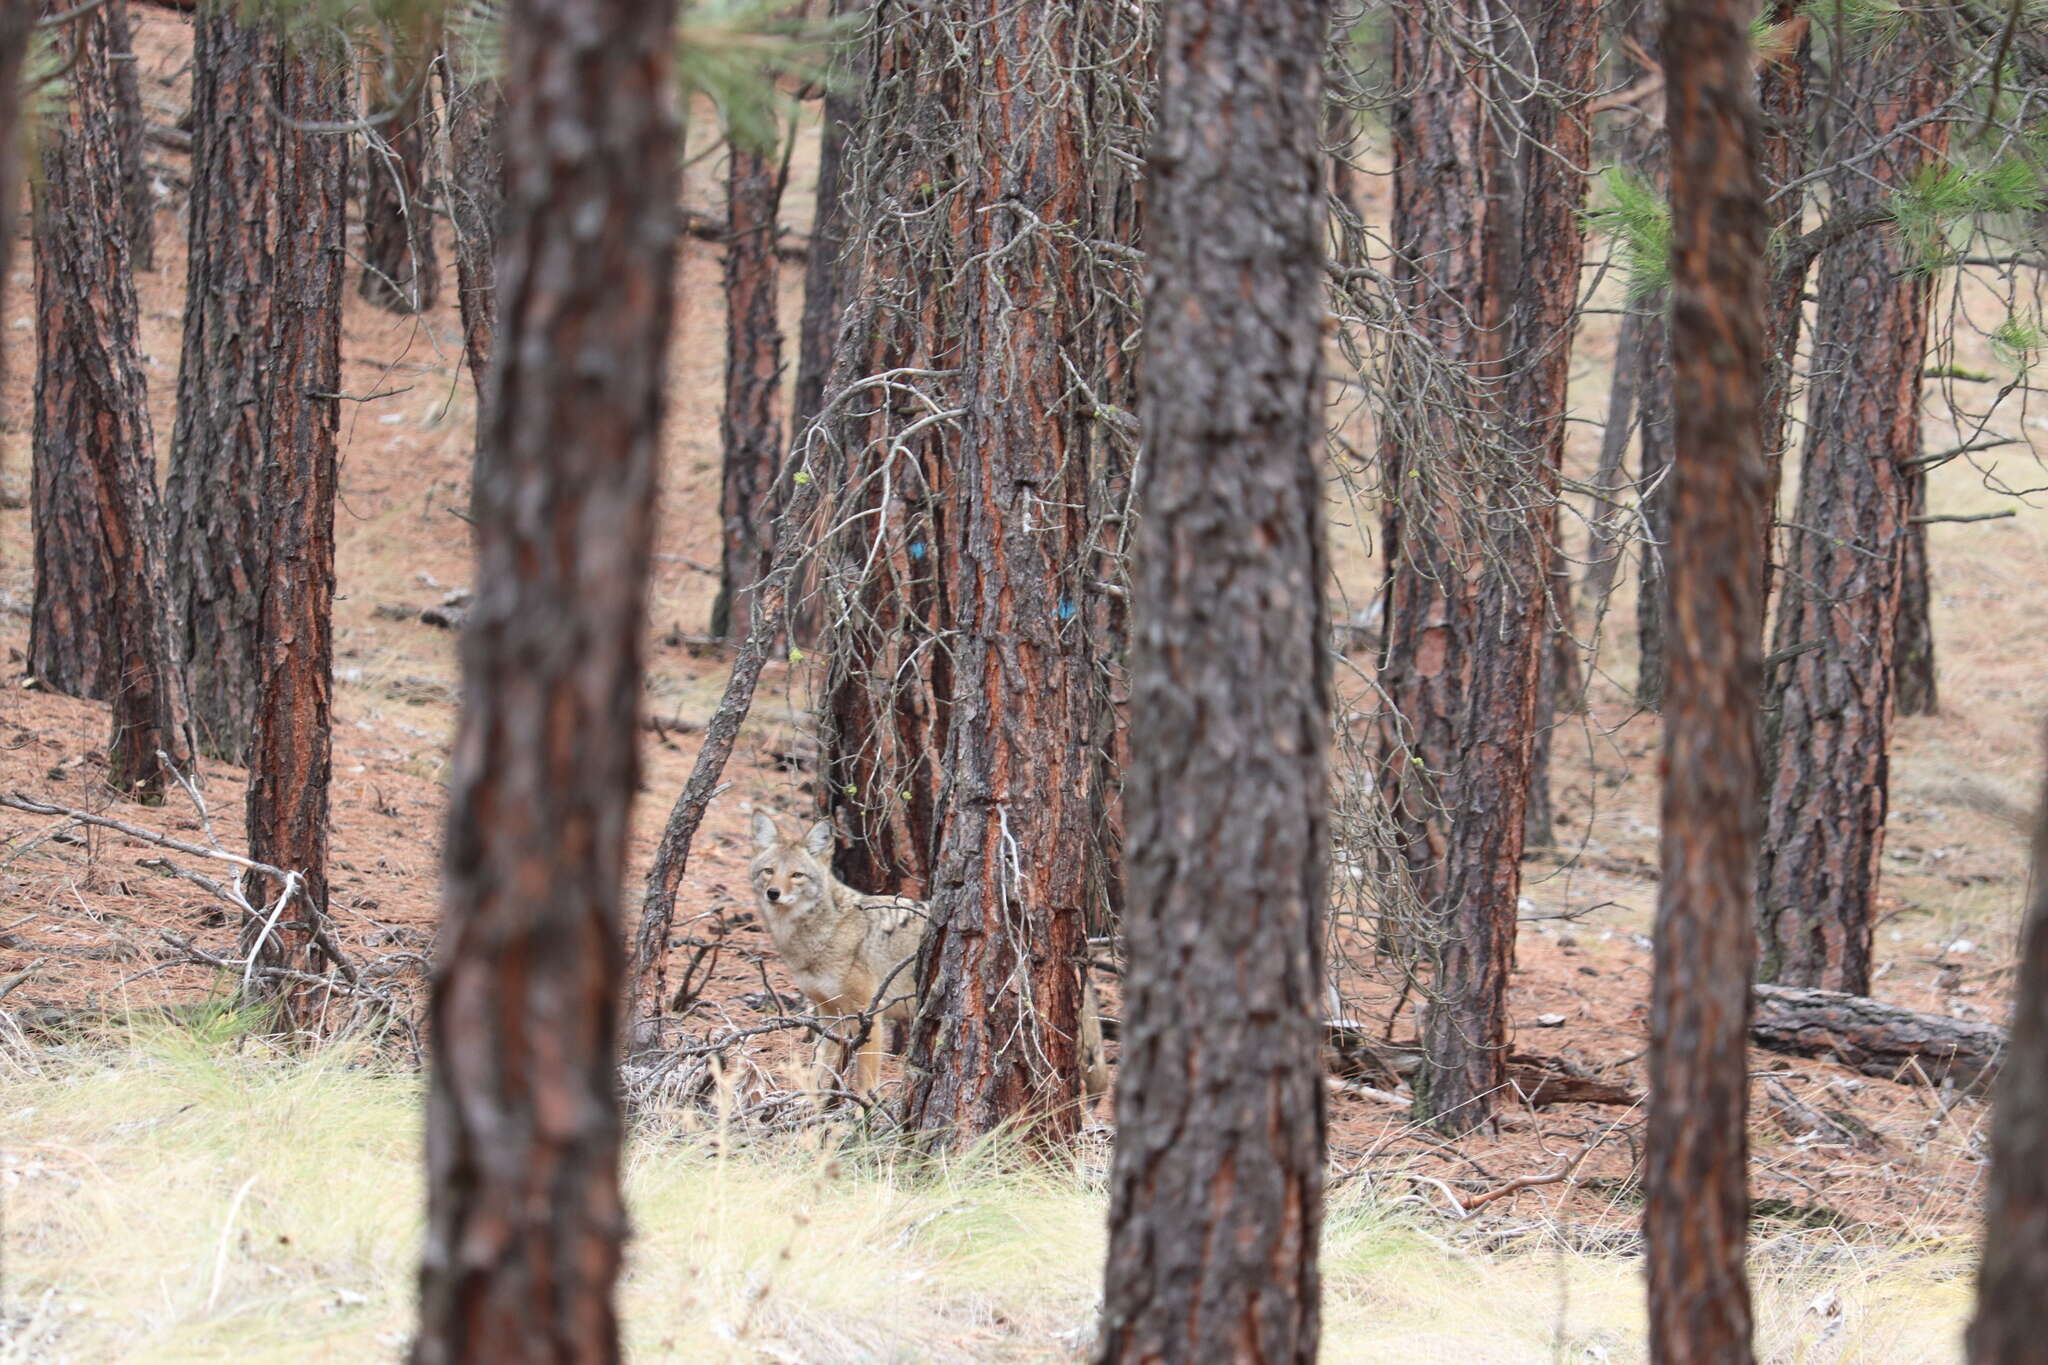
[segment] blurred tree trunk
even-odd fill
[[[249,766],[246,817],[251,858],[302,876],[296,899],[267,934],[260,925],[244,926],[243,952],[264,964],[314,976],[331,964],[316,955],[316,937],[326,921],[332,690],[332,620],[338,407],[348,156],[346,140],[291,127],[346,122],[351,108],[344,56],[336,47],[310,44],[279,61],[275,81],[279,111],[277,221],[291,227],[277,236],[267,350],[275,371],[290,378],[274,387],[265,414],[264,508],[267,570],[260,591],[257,712]],[[327,1006],[326,992],[309,982],[273,979],[255,984],[278,1005],[280,1032],[318,1032]],[[254,888],[268,902],[284,892],[259,875]]]
[[[381,309],[402,315],[428,312],[438,300],[439,268],[433,231],[434,217],[421,195],[434,142],[434,122],[429,75],[441,45],[441,25],[437,11],[429,7],[408,12],[402,20],[385,26],[382,50],[365,65],[363,111],[368,122],[364,200],[362,208],[364,267],[359,283],[359,295]]]
[[[619,892],[637,763],[641,654],[673,287],[678,151],[671,86],[674,4],[632,0],[513,0],[507,15],[506,88],[529,93],[507,104],[499,362],[492,371],[477,531],[479,593],[461,646],[465,699],[451,773],[443,919],[430,1016],[435,1049],[428,1106],[429,1208],[421,1274],[421,1326],[411,1356],[418,1365],[618,1360],[620,1351],[613,1293],[626,1227],[619,1187],[620,1118],[615,1065],[622,960]]]
[[[1928,332],[1929,282],[1914,267],[1916,246],[1892,229],[1852,234],[1821,256],[1807,439],[1774,642],[1776,655],[1811,646],[1779,666],[1767,683],[1769,810],[1758,876],[1763,980],[1868,994],[1872,932],[1888,795],[1888,752],[1894,712],[1893,670],[1911,495],[1903,465],[1921,453],[1919,403]],[[1846,61],[1840,76],[1844,106],[1866,112],[1844,150],[1859,160],[1831,176],[1835,216],[1874,208],[1946,149],[1940,124],[1878,150],[1897,128],[1930,112],[1948,92],[1940,40],[1915,21],[1889,40]]]
[[[726,244],[723,277],[726,312],[724,398],[720,417],[723,464],[720,505],[722,524],[720,585],[711,609],[709,634],[722,639],[745,636],[753,587],[765,576],[774,556],[775,481],[782,460],[784,437],[781,415],[783,340],[778,314],[780,281],[777,247],[783,180],[781,159],[771,152],[745,147],[729,137]]]
[[[146,117],[141,97],[138,66],[132,40],[130,19],[125,0],[109,0],[110,42],[114,64],[112,69],[117,101],[117,126],[123,177],[123,212],[132,269],[151,272],[155,267],[154,199],[146,161]]]
[[[1631,386],[1637,408],[1638,455],[1636,497],[1640,541],[1636,624],[1638,663],[1636,698],[1638,705],[1653,711],[1661,707],[1667,672],[1665,635],[1669,601],[1666,560],[1670,531],[1672,424],[1667,291],[1659,287],[1632,305],[1644,315],[1639,326]],[[1640,115],[1629,127],[1623,155],[1635,174],[1661,187],[1667,179],[1664,93],[1644,94]],[[1633,83],[1656,73],[1640,57],[1662,64],[1666,0],[1640,0],[1626,21],[1624,51],[1634,50],[1626,77]]]
[[[1669,6],[1663,50],[1689,56],[1669,66],[1670,168],[1673,239],[1671,342],[1674,417],[1670,552],[1669,685],[1665,696],[1661,860],[1653,983],[1644,1231],[1648,1267],[1651,1359],[1671,1365],[1745,1365],[1752,1359],[1749,1297],[1743,1258],[1749,1214],[1747,1179],[1748,1022],[1755,935],[1749,902],[1759,821],[1758,697],[1761,677],[1759,618],[1765,546],[1755,532],[1764,514],[1767,477],[1760,418],[1767,352],[1764,287],[1767,242],[1757,114],[1752,100],[1747,6],[1739,0],[1703,0]]]
[[[1978,1270],[1976,1310],[1966,1338],[1970,1365],[2030,1365],[2040,1357],[2048,1306],[2048,783],[2044,783],[2036,815],[2027,901],[2017,947],[2018,965],[2009,1048],[1994,1094],[1982,1259]]]
[[[1195,0],[1166,8],[1160,40],[1160,126],[1147,198],[1151,271],[1145,337],[1138,619],[1133,670],[1125,1023],[1098,1362],[1224,1361],[1307,1362],[1317,1359],[1325,1117],[1317,1016],[1329,837],[1327,753],[1331,698],[1325,591],[1320,350],[1325,167],[1320,96],[1329,11],[1322,0]]]
[[[20,194],[20,135],[23,99],[23,71],[38,6],[21,0],[0,4],[0,303],[4,303],[7,292],[12,284],[12,265],[17,207]],[[0,381],[5,379],[5,348],[0,348]]]
[[[1537,509],[1537,554],[1548,562],[1547,579],[1536,608],[1539,658],[1527,786],[1524,846],[1547,847],[1557,842],[1549,766],[1561,703],[1581,690],[1569,568],[1561,547],[1556,500],[1565,447],[1569,379],[1584,251],[1583,213],[1592,133],[1583,109],[1595,85],[1600,45],[1598,0],[1521,0],[1516,64],[1540,72],[1548,88],[1560,93],[1522,104],[1520,138],[1513,170],[1519,222],[1511,235],[1514,300],[1510,353],[1515,359],[1504,401],[1513,440],[1539,466],[1546,488],[1544,505]]]
[[[170,573],[189,671],[193,716],[201,748],[217,757],[241,763],[253,732],[256,706],[259,591],[268,557],[262,543],[263,415],[272,378],[266,346],[272,275],[275,128],[267,107],[279,45],[261,28],[237,24],[227,4],[203,6],[194,19],[192,186],[189,205],[187,287],[176,416],[166,493],[170,546]]]
[[[939,294],[923,344],[959,370],[944,386],[955,412],[928,502],[931,571],[949,683],[930,883],[931,920],[918,966],[922,1007],[910,1031],[906,1123],[929,1149],[953,1150],[1021,1119],[1038,1141],[1061,1141],[1079,1129],[1080,1062],[1077,1044],[1094,826],[1095,670],[1088,610],[1095,397],[1103,402],[1093,245],[1132,225],[1119,215],[1131,173],[1099,148],[1091,88],[1143,54],[1140,15],[1049,0],[948,0],[892,34],[904,48],[899,91],[912,127],[929,120],[953,131],[932,171],[957,188],[940,199]]]
[[[107,783],[116,790],[146,802],[159,797],[165,780],[160,751],[182,770],[190,761],[183,676],[170,620],[150,419],[137,339],[139,315],[122,208],[124,184],[111,47],[115,15],[105,7],[72,19],[58,37],[66,59],[67,100],[41,129],[42,165],[35,201],[34,244],[38,352],[32,445],[35,587],[30,630],[30,670],[49,689],[111,701],[112,735],[107,748]]]

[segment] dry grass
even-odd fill
[[[338,1050],[311,1060],[281,1059],[223,1014],[196,1026],[57,1052],[11,1049],[0,1096],[0,1177],[6,1197],[6,1271],[0,1361],[373,1361],[399,1358],[409,1328],[419,1215],[419,1079]],[[1002,1361],[1076,1359],[1090,1338],[1104,1238],[1100,1148],[1071,1168],[1021,1172],[986,1156],[932,1172],[821,1130],[735,1145],[700,1119],[672,1113],[642,1118],[628,1153],[628,1183],[635,1234],[622,1305],[633,1359],[757,1361]],[[1627,1257],[1569,1252],[1539,1229],[1527,1250],[1482,1254],[1453,1240],[1466,1230],[1406,1201],[1380,1202],[1354,1184],[1334,1195],[1324,1252],[1326,1360],[1430,1362],[1631,1361],[1642,1359],[1639,1266]],[[1757,1271],[1762,1358],[1786,1362],[1952,1360],[1968,1302],[1967,1249],[1951,1246],[1849,1247],[1779,1241]]]

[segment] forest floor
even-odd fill
[[[404,616],[468,585],[466,499],[475,407],[455,317],[452,254],[442,241],[443,304],[423,318],[392,318],[348,295],[343,386],[354,395],[392,394],[344,407],[338,576],[332,886],[339,941],[394,994],[417,1007],[434,930],[445,771],[456,714],[454,636]],[[2018,509],[2009,519],[1931,528],[1942,712],[1899,721],[1894,747],[1875,995],[1916,1009],[2003,1022],[2023,879],[2021,836],[1986,805],[2028,800],[2040,767],[2040,631],[2048,616],[2048,510],[1998,491],[2046,484],[2036,454],[2048,417],[2019,411],[2025,392],[2011,394],[1993,427],[2024,442],[1934,471],[1929,505],[1943,515]],[[1559,722],[1555,777],[1562,847],[1531,857],[1511,1000],[1517,1047],[1564,1058],[1639,1089],[1644,1083],[1651,915],[1656,895],[1657,718],[1634,708],[1630,586],[1623,584],[1601,641],[1586,714]],[[1988,1108],[1910,1077],[1874,1080],[1831,1064],[1758,1054],[1752,1142],[1762,1244],[1951,1256],[1977,1222]],[[1405,1108],[1353,1087],[1331,1092],[1332,1175],[1431,1245],[1550,1245],[1563,1257],[1627,1255],[1638,1213],[1641,1108],[1512,1105],[1497,1131],[1450,1144],[1409,1123]],[[218,1000],[229,984],[170,938],[232,956],[233,936],[204,892],[141,866],[156,851],[86,828],[38,841],[58,822],[0,811],[0,984],[13,983],[4,1009],[120,1009]],[[684,238],[649,641],[647,713],[672,722],[646,736],[645,791],[634,812],[630,890],[635,890],[724,683],[730,655],[700,640],[715,584],[723,327],[717,244]],[[0,787],[204,840],[200,812],[176,801],[161,810],[113,809],[103,783],[106,708],[45,693],[23,674],[32,573],[27,495],[32,404],[32,306],[25,239],[0,314],[8,361],[0,428]],[[749,813],[808,811],[806,671],[775,664],[692,855],[674,933],[721,941],[704,1007],[742,1023],[774,1008],[763,982],[794,996],[748,903]],[[160,458],[170,434],[183,302],[182,156],[158,149],[168,193],[158,217],[159,269],[140,278],[145,358]],[[1576,357],[1570,468],[1583,479],[1592,470],[1617,317],[1588,316]],[[157,123],[183,114],[189,29],[178,15],[139,9],[144,99]],[[1362,604],[1375,584],[1369,522],[1333,493],[1333,556],[1343,599]],[[1868,1135],[1850,1146],[1775,1117],[1771,1086],[1860,1120]],[[202,790],[222,843],[239,847],[244,774],[211,762]],[[1412,1015],[1381,1019],[1393,996],[1376,978],[1340,974],[1346,1012],[1412,1038]],[[1998,386],[1955,381],[1930,400],[1927,448],[1960,444],[1945,399],[1982,406]],[[797,1035],[767,1034],[748,1045],[761,1078],[795,1078],[805,1049]],[[11,1125],[5,1181],[11,1186],[57,1161],[32,1126]],[[1965,326],[1945,364],[2009,379],[2013,369]],[[1572,1179],[1530,1187],[1465,1218],[1451,1204],[1572,1162]],[[718,213],[716,153],[691,163],[686,202]],[[784,215],[799,237],[809,209],[805,138]],[[1955,300],[1988,329],[2006,306],[1968,287]],[[890,1228],[911,1226],[932,1207],[899,1190]],[[784,327],[794,334],[802,269],[784,271]],[[1367,213],[1385,219],[1384,181],[1365,177]],[[9,1260],[23,1250],[21,1220],[9,1218]],[[710,147],[713,124],[699,116],[691,145]]]

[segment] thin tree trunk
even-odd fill
[[[1775,240],[1784,241],[1801,233],[1806,200],[1803,190],[1792,188],[1807,171],[1807,145],[1811,138],[1809,20],[1800,13],[1800,0],[1774,0],[1768,11],[1772,26],[1756,84],[1762,121],[1765,181],[1772,197],[1767,201]],[[1764,591],[1759,601],[1757,629],[1762,634],[1777,560],[1776,517],[1796,379],[1796,354],[1804,310],[1807,271],[1803,263],[1796,269],[1774,271],[1766,287],[1766,334],[1769,362],[1764,393],[1763,440],[1768,469],[1762,534],[1766,544]]]
[[[332,687],[332,619],[338,407],[348,152],[341,136],[301,132],[292,125],[345,123],[350,109],[346,69],[340,51],[313,45],[280,60],[275,79],[276,105],[288,121],[279,124],[278,173],[278,234],[267,347],[275,373],[289,378],[273,388],[265,417],[266,455],[261,505],[268,516],[266,571],[260,594],[257,714],[245,815],[251,858],[302,876],[298,894],[269,932],[254,924],[245,928],[243,952],[263,964],[315,976],[329,965],[315,956],[315,941],[326,918]],[[305,981],[257,977],[257,985],[278,1005],[280,1032],[319,1032],[327,993]],[[267,902],[285,888],[258,885]]]
[[[1669,597],[1665,560],[1669,540],[1672,455],[1668,299],[1661,288],[1636,303],[1640,312],[1630,385],[1637,410],[1638,458],[1636,485],[1640,543],[1636,623],[1638,654],[1637,703],[1655,711],[1661,704],[1666,675],[1665,628]],[[1623,160],[1635,173],[1661,185],[1666,177],[1664,96],[1647,94],[1636,118],[1628,127],[1622,152]],[[1626,21],[1624,49],[1661,61],[1665,0],[1640,0]],[[1651,69],[1632,58],[1625,77],[1633,83],[1653,74]]]
[[[1913,519],[1927,513],[1925,470],[1911,470],[1904,473],[1909,516],[1902,549],[1901,586],[1895,660],[1896,705],[1899,715],[1933,715],[1939,711],[1939,702],[1931,611],[1932,597],[1926,526]]]
[[[1418,1116],[1450,1133],[1487,1123],[1504,1080],[1507,978],[1511,968],[1547,582],[1554,450],[1523,435],[1509,413],[1506,345],[1521,279],[1520,202],[1488,104],[1496,66],[1517,65],[1487,4],[1465,0],[1428,16],[1406,7],[1394,11],[1393,80],[1409,97],[1395,108],[1392,124],[1396,273],[1410,325],[1430,343],[1427,359],[1403,359],[1392,382],[1426,397],[1411,416],[1385,425],[1382,482],[1390,491],[1386,528],[1388,605],[1380,683],[1392,706],[1380,736],[1380,781],[1427,927],[1431,977],[1420,1023],[1428,1063],[1415,1086]],[[1561,420],[1561,406],[1538,406],[1546,420]]]
[[[1641,353],[1651,321],[1632,308],[1623,318],[1617,334],[1608,407],[1593,484],[1596,494],[1589,530],[1585,570],[1580,590],[1580,613],[1597,636],[1604,620],[1616,573],[1628,536],[1619,530],[1625,489],[1625,457],[1637,420],[1637,382],[1641,369]]]
[[[1536,517],[1539,554],[1549,565],[1536,608],[1539,658],[1527,782],[1524,846],[1546,847],[1555,843],[1555,812],[1550,783],[1550,758],[1561,700],[1579,690],[1578,649],[1573,623],[1570,575],[1560,543],[1556,499],[1565,446],[1570,369],[1584,251],[1582,213],[1591,153],[1591,124],[1582,111],[1595,82],[1599,45],[1597,0],[1522,0],[1516,58],[1561,94],[1523,104],[1515,183],[1520,198],[1511,356],[1515,357],[1505,400],[1517,443],[1535,459],[1547,487]]]
[[[1122,170],[1094,166],[1089,71],[1132,59],[1131,15],[1045,0],[948,0],[897,37],[960,62],[923,61],[905,94],[916,114],[957,130],[950,152],[965,178],[946,201],[938,327],[925,340],[961,371],[945,388],[958,417],[930,495],[931,559],[949,681],[931,883],[931,919],[917,969],[921,1007],[910,1031],[906,1122],[930,1150],[954,1149],[1021,1119],[1039,1141],[1058,1142],[1078,1131],[1081,1066],[1078,1039],[1095,808],[1093,634],[1085,613],[1093,529],[1089,515],[1093,410],[1079,390],[1100,393],[1103,353],[1095,343],[1092,245],[1120,227]]]
[[[113,74],[117,99],[117,123],[123,178],[123,210],[132,270],[153,271],[155,267],[154,195],[150,183],[145,150],[146,118],[141,99],[138,64],[133,46],[126,0],[110,0],[110,42],[114,59]]]
[[[0,304],[4,304],[12,279],[12,264],[20,186],[20,130],[22,113],[24,68],[38,6],[23,0],[11,0],[0,7]],[[0,346],[0,380],[4,380],[6,348]]]
[[[504,194],[502,157],[497,142],[505,105],[496,82],[483,73],[484,54],[472,50],[478,24],[494,22],[482,7],[472,4],[449,22],[440,66],[444,112],[448,127],[450,158],[444,193],[453,230],[459,311],[464,333],[464,351],[477,401],[476,442],[472,467],[472,522],[483,435],[490,425],[482,408],[488,391],[487,374],[493,351],[496,322],[495,256]]]
[[[428,1107],[429,1207],[421,1276],[421,1327],[411,1355],[416,1363],[616,1361],[621,1353],[612,1296],[626,1227],[618,1183],[620,1120],[614,1063],[622,960],[619,891],[637,763],[641,655],[673,281],[678,140],[669,87],[674,5],[626,0],[514,0],[507,17],[506,86],[528,96],[509,104],[504,126],[507,198],[499,268],[504,342],[492,373],[478,529],[478,596],[462,646],[465,699],[451,778],[443,924],[430,1014],[435,1050]]]
[[[1325,1120],[1317,1018],[1329,834],[1327,754],[1331,692],[1325,593],[1320,356],[1324,163],[1320,95],[1329,10],[1318,0],[1196,0],[1166,8],[1160,44],[1160,128],[1149,191],[1151,274],[1144,345],[1138,633],[1133,668],[1125,1025],[1098,1363],[1316,1359]]]
[[[1770,800],[1758,882],[1765,980],[1868,994],[1872,932],[1886,813],[1896,634],[1911,497],[1901,466],[1920,452],[1919,396],[1927,340],[1929,285],[1912,267],[1914,247],[1894,231],[1864,231],[1835,244],[1821,259],[1808,434],[1774,644],[1776,654],[1814,644],[1778,668],[1768,682]],[[1867,112],[1849,151],[1861,151],[1934,108],[1947,91],[1939,40],[1914,22],[1891,41],[1845,58],[1841,79],[1846,106]],[[1880,202],[1942,151],[1946,133],[1937,125],[1878,151],[1832,177],[1836,215]]]
[[[391,42],[365,68],[363,112],[372,125],[368,133],[363,218],[364,267],[359,283],[360,296],[383,310],[404,315],[429,311],[438,300],[439,274],[432,215],[421,194],[434,141],[434,122],[429,84],[430,66],[440,49],[440,22],[424,10],[387,29]]]
[[[1662,1365],[1749,1365],[1752,1316],[1743,1260],[1747,1226],[1747,1027],[1755,936],[1749,903],[1759,821],[1758,697],[1761,678],[1759,620],[1764,545],[1755,532],[1763,515],[1767,478],[1759,415],[1767,352],[1764,317],[1766,222],[1758,167],[1760,136],[1749,77],[1748,8],[1739,0],[1702,0],[1669,6],[1663,50],[1688,56],[1668,67],[1673,244],[1671,345],[1674,420],[1670,542],[1669,687],[1665,698],[1660,887],[1653,971],[1645,1227],[1651,1359]]]
[[[1976,1311],[1967,1333],[1967,1352],[1971,1365],[2030,1365],[2039,1358],[2048,1316],[2048,1146],[2048,782],[2043,785],[2033,838],[2027,905],[2020,931],[2010,1046],[1994,1092],[1984,1243],[1977,1281]]]
[[[189,672],[193,716],[201,748],[215,756],[241,763],[253,732],[256,707],[259,594],[267,557],[262,542],[263,414],[271,377],[265,345],[272,276],[275,129],[266,105],[278,45],[262,28],[239,25],[226,4],[202,7],[194,20],[192,187],[189,206],[187,287],[176,418],[166,491],[172,584]]]
[[[813,220],[807,249],[804,296],[799,331],[797,370],[792,397],[792,433],[800,435],[822,409],[826,380],[832,364],[843,303],[843,260],[847,239],[843,196],[845,175],[842,163],[850,131],[862,112],[851,72],[861,45],[851,39],[840,46],[834,65],[834,79],[822,102]],[[854,0],[830,0],[831,17],[843,20]]]
[[[730,142],[727,189],[727,236],[723,275],[726,321],[724,402],[721,413],[723,468],[721,487],[722,546],[720,584],[711,609],[709,634],[726,639],[748,628],[751,590],[765,575],[773,559],[773,487],[783,454],[781,399],[783,341],[778,314],[780,278],[777,254],[778,220],[783,183],[779,156]]]
[[[112,735],[107,748],[108,784],[135,799],[155,800],[166,781],[159,751],[182,769],[190,760],[183,676],[169,620],[151,426],[137,339],[139,316],[122,213],[123,175],[116,116],[117,84],[110,58],[115,16],[103,8],[71,20],[64,35],[69,100],[42,130],[42,173],[34,208],[38,354],[32,446],[36,585],[31,617],[31,668],[51,688],[112,701]]]

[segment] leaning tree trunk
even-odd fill
[[[1504,346],[1514,314],[1516,197],[1489,101],[1496,73],[1516,62],[1486,4],[1462,0],[1429,18],[1404,6],[1394,14],[1393,81],[1407,93],[1391,120],[1397,278],[1409,328],[1420,337],[1397,362],[1392,384],[1419,397],[1412,411],[1386,423],[1381,437],[1389,594],[1380,683],[1390,705],[1379,739],[1379,772],[1410,882],[1419,899],[1431,974],[1420,1028],[1427,1062],[1416,1084],[1417,1115],[1447,1132],[1463,1132],[1489,1121],[1504,1081],[1507,977],[1512,963],[1529,768],[1549,557],[1550,452],[1509,437]]]
[[[768,151],[747,147],[730,134],[726,246],[723,275],[726,310],[725,383],[720,425],[723,457],[720,506],[722,526],[720,584],[711,609],[709,634],[722,639],[745,634],[753,589],[766,574],[774,556],[774,486],[783,451],[781,408],[783,341],[779,319],[778,221],[783,182],[780,159]]]
[[[130,19],[125,0],[110,0],[110,41],[115,60],[113,71],[117,101],[117,125],[123,176],[123,215],[132,268],[137,271],[152,271],[155,267],[154,199],[146,158],[146,117],[141,96],[139,72],[132,41]]]
[[[358,287],[362,299],[397,315],[428,312],[438,299],[439,269],[433,233],[433,214],[421,196],[435,134],[429,76],[440,47],[440,23],[425,10],[390,28],[388,48],[365,65],[364,112],[368,125],[363,220],[364,267]]]
[[[507,198],[499,272],[504,340],[492,377],[477,534],[479,592],[461,648],[465,699],[451,776],[442,928],[430,1014],[435,1051],[428,1105],[429,1202],[415,1363],[617,1361],[618,1326],[612,1300],[623,1240],[615,1055],[622,956],[619,894],[636,762],[641,656],[673,278],[678,141],[669,88],[674,5],[633,0],[513,0],[507,18],[506,86],[530,95],[509,105],[504,126]]]
[[[1091,272],[1097,246],[1117,230],[1124,171],[1092,163],[1102,137],[1090,88],[1143,52],[1134,14],[1045,0],[947,0],[889,35],[907,60],[898,69],[905,118],[951,130],[931,168],[945,185],[932,246],[945,264],[924,344],[959,370],[944,386],[953,416],[929,495],[930,562],[947,684],[928,927],[918,966],[921,1009],[910,1031],[906,1121],[930,1150],[954,1149],[1018,1120],[1040,1141],[1061,1141],[1079,1128],[1079,1036],[1094,814],[1092,634],[1087,616],[1093,404],[1104,381]]]
[[[68,101],[42,130],[42,172],[34,207],[38,354],[32,446],[36,584],[31,617],[31,667],[47,687],[112,701],[112,737],[107,748],[107,780],[112,789],[145,801],[160,795],[166,776],[159,752],[182,770],[190,761],[183,676],[170,621],[150,419],[137,339],[139,308],[133,285],[122,207],[123,182],[111,47],[114,15],[105,8],[71,19],[66,36]]]
[[[262,417],[272,376],[265,347],[272,274],[275,125],[267,104],[279,45],[262,28],[238,24],[223,0],[212,0],[195,16],[192,72],[193,140],[186,297],[176,416],[166,494],[169,519],[170,568],[199,744],[207,753],[241,763],[254,728],[257,699],[259,589],[266,565],[261,504],[263,449]]]
[[[2034,830],[2027,906],[2020,932],[2010,1048],[1996,1085],[1991,1128],[1991,1165],[1985,1202],[1986,1222],[1975,1313],[1966,1337],[1970,1365],[2029,1365],[2040,1357],[2048,1298],[2048,783],[2044,783]]]
[[[1595,82],[1599,55],[1599,0],[1524,0],[1513,56],[1520,65],[1540,73],[1552,94],[1523,104],[1514,189],[1518,198],[1510,351],[1515,361],[1507,382],[1506,411],[1514,425],[1511,437],[1530,458],[1546,485],[1535,516],[1539,555],[1549,563],[1536,624],[1539,658],[1526,795],[1524,846],[1547,847],[1555,842],[1555,812],[1549,775],[1552,744],[1562,703],[1579,688],[1570,576],[1559,540],[1556,499],[1565,446],[1570,368],[1584,250],[1582,214],[1591,149],[1590,121],[1583,110]]]
[[[1773,648],[1780,657],[1804,647],[1768,679],[1770,799],[1758,884],[1763,979],[1868,994],[1872,932],[1886,813],[1896,631],[1911,501],[1903,466],[1920,453],[1919,396],[1927,341],[1929,285],[1914,268],[1914,245],[1891,229],[1856,232],[1822,256],[1807,439]],[[1868,111],[1846,151],[1860,158],[1831,177],[1836,216],[1879,204],[1941,153],[1942,133],[1928,128],[1894,140],[1893,131],[1934,109],[1946,91],[1933,36],[1914,23],[1895,39],[1845,62],[1841,77],[1845,107]]]
[[[293,125],[346,122],[349,90],[341,52],[314,45],[281,59],[275,76],[276,106],[282,113],[278,150],[278,221],[291,228],[277,236],[267,349],[276,372],[291,379],[274,387],[266,413],[262,508],[269,521],[263,538],[268,549],[259,616],[258,709],[249,765],[246,816],[250,856],[303,879],[273,927],[246,926],[243,953],[264,965],[314,976],[327,965],[315,953],[326,914],[332,690],[332,609],[335,567],[334,521],[348,144],[338,136],[298,131]],[[327,1007],[326,992],[301,977],[257,978],[258,991],[277,1005],[279,1031],[317,1034]],[[285,892],[281,886],[258,886],[266,901]]]
[[[1144,339],[1137,635],[1132,670],[1132,765],[1125,791],[1130,839],[1123,1053],[1098,1362],[1219,1361],[1309,1362],[1317,1358],[1325,1122],[1317,1011],[1329,839],[1327,754],[1331,696],[1325,593],[1320,365],[1324,199],[1320,92],[1329,8],[1319,0],[1192,0],[1166,9],[1160,43],[1160,127],[1148,196],[1151,273]]]
[[[1747,1225],[1747,1026],[1755,936],[1749,903],[1759,818],[1758,706],[1764,545],[1757,533],[1768,486],[1760,414],[1767,350],[1763,313],[1766,231],[1757,116],[1752,102],[1746,6],[1739,0],[1670,5],[1663,50],[1689,56],[1670,67],[1670,170],[1673,247],[1671,333],[1674,426],[1670,548],[1669,687],[1665,697],[1660,886],[1653,974],[1645,1219],[1651,1359],[1671,1365],[1748,1365],[1752,1319],[1743,1259]]]

